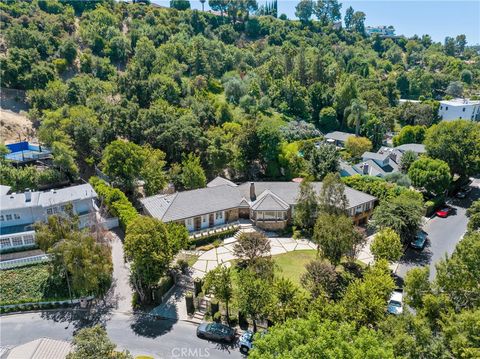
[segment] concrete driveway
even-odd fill
[[[434,217],[429,220],[423,228],[428,235],[428,239],[425,248],[421,251],[408,248],[400,261],[396,273],[399,278],[400,285],[408,272],[411,268],[428,266],[430,270],[430,280],[434,279],[436,272],[435,264],[447,255],[451,255],[457,244],[461,239],[467,230],[468,218],[466,215],[466,211],[474,200],[480,198],[480,179],[475,179],[471,185],[472,189],[467,198],[463,199],[451,199],[447,202],[456,211],[446,218]]]

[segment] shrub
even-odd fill
[[[188,314],[192,314],[195,312],[195,308],[193,298],[193,293],[191,292],[187,292],[185,297],[186,299],[186,306],[187,312]]]
[[[233,228],[232,229],[228,229],[221,232],[213,233],[203,237],[196,239],[191,239],[190,245],[196,245],[194,246],[198,249],[203,246],[206,247],[205,245],[210,244],[216,241],[217,240],[222,240],[229,237],[233,236],[238,230],[239,229]],[[208,250],[213,248],[214,247],[207,249],[200,249],[203,250]]]
[[[222,316],[220,312],[218,311],[217,313],[216,311],[213,315],[213,320],[218,323],[222,322],[221,321],[221,318]]]
[[[93,187],[98,195],[103,199],[111,215],[118,217],[121,227],[125,230],[129,222],[133,220],[138,214],[137,210],[136,210],[123,192],[117,188],[110,187],[104,180],[94,176],[90,178],[89,182]]]
[[[215,314],[220,313],[219,310],[219,304],[218,300],[214,298],[210,302],[210,310],[213,316],[215,317]]]
[[[189,266],[187,261],[183,259],[178,259],[176,264],[180,271],[184,274],[186,273]]]

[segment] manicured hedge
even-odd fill
[[[103,180],[97,177],[91,177],[89,182],[93,187],[98,195],[102,198],[111,215],[119,218],[119,222],[123,229],[126,229],[128,223],[138,215],[137,211],[125,195],[120,189],[111,187]]]
[[[233,228],[217,233],[213,233],[210,235],[204,236],[200,238],[196,239],[191,239],[190,244],[192,246],[198,247],[213,243],[217,240],[222,240],[229,237],[233,236],[238,230],[238,228]]]
[[[350,187],[357,190],[367,193],[378,198],[380,201],[396,197],[405,192],[409,191],[418,194],[419,198],[423,200],[423,196],[419,193],[402,186],[396,185],[398,184],[388,182],[383,179],[378,177],[371,176],[353,175],[355,176],[343,177],[342,179],[346,186]]]

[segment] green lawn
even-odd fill
[[[300,285],[300,279],[301,275],[305,272],[305,265],[312,260],[316,258],[317,250],[301,250],[299,251],[294,251],[283,254],[277,255],[272,257],[274,260],[277,267],[276,272],[277,276],[282,276],[291,280],[296,284]]]
[[[0,304],[2,305],[32,302],[48,301],[68,298],[68,291],[67,287],[64,283],[56,284],[51,281],[51,277],[49,271],[50,264],[39,264],[31,266],[0,271]]]

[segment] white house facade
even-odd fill
[[[88,184],[82,185],[42,192],[38,191],[28,191],[21,193],[5,193],[0,195],[0,249],[3,249],[33,245],[35,242],[35,233],[33,229],[33,224],[40,221],[45,221],[50,215],[64,212],[68,204],[72,204],[73,212],[79,216],[81,229],[93,224],[97,208],[95,204],[95,200],[97,196],[92,186]]]
[[[459,119],[465,119],[475,121],[480,121],[480,101],[476,101],[465,99],[458,98],[458,99],[440,101],[440,106],[438,112],[438,117],[445,121],[449,121]]]

